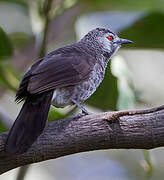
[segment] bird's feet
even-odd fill
[[[92,113],[89,112],[84,108],[80,110],[82,110],[82,115],[90,115]]]
[[[77,116],[81,117],[82,116],[92,114],[90,113],[79,103],[75,100],[74,99],[71,101],[75,104],[81,109],[82,113],[81,113]]]
[[[82,113],[80,113],[75,117],[77,118],[81,118],[83,116],[90,115],[91,113],[87,111],[82,111]]]

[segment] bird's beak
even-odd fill
[[[134,43],[130,40],[120,38],[116,43],[120,45],[125,44]]]

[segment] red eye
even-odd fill
[[[113,41],[113,36],[108,36],[107,39],[111,41],[112,39]]]

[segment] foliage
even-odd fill
[[[5,60],[12,56],[13,52],[13,49],[10,41],[7,35],[0,26],[0,51],[1,49],[0,54],[0,61]]]
[[[135,22],[134,23],[132,26],[124,30],[120,33],[120,36],[125,37],[131,39],[134,43],[128,48],[154,48],[163,49],[164,47],[164,38],[163,34],[164,24],[160,22],[164,22],[164,14],[160,12],[151,12],[149,13],[145,13],[144,17]]]
[[[134,11],[138,10],[141,11],[141,10],[154,11],[154,10],[163,11],[164,9],[163,5],[162,7],[161,5],[162,1],[160,0],[139,0],[135,1],[127,0],[116,0],[118,1],[112,0],[80,0],[80,2],[83,8],[83,11],[84,13],[93,11],[94,12],[98,11],[113,10],[124,10],[129,11],[127,10]]]
[[[163,50],[164,46],[164,38],[163,34],[164,28],[164,21],[163,6],[161,6],[161,0],[148,0],[150,1],[142,0],[135,1],[127,0],[78,0],[80,1],[74,0],[38,0],[34,1],[16,0],[0,0],[0,3],[15,5],[24,9],[21,13],[26,15],[30,23],[31,33],[27,32],[20,32],[18,28],[15,32],[9,33],[5,32],[3,27],[0,26],[0,90],[3,89],[0,93],[0,98],[9,92],[15,94],[16,90],[18,87],[22,72],[19,72],[13,65],[13,58],[16,53],[22,55],[21,52],[27,50],[30,43],[36,44],[37,48],[38,56],[42,57],[47,53],[49,44],[48,37],[48,29],[49,23],[55,19],[60,18],[63,13],[78,3],[81,10],[78,15],[90,12],[117,10],[143,10],[144,14],[141,18],[133,22],[131,26],[126,27],[121,31],[119,35],[135,42],[132,46],[127,46],[127,48],[154,48]],[[109,63],[106,73],[104,81],[90,99],[88,99],[86,103],[103,111],[110,110],[134,108],[137,103],[137,98],[136,91],[133,86],[132,82],[128,73],[128,69],[124,68],[124,64],[119,64],[120,70],[120,75],[113,73],[114,68]],[[64,114],[53,108],[51,108],[49,115],[49,121],[65,118],[69,114]],[[144,153],[146,162],[149,165],[148,174],[151,174],[152,170],[150,155],[146,150]],[[0,119],[0,132],[7,130],[2,119]],[[52,42],[56,45],[58,43]],[[21,70],[25,72],[25,69]]]

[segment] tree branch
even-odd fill
[[[7,154],[4,150],[4,143],[6,139],[7,133],[0,134],[0,174],[15,168],[32,163],[34,163],[56,158],[76,153],[95,150],[106,149],[130,149],[128,148],[137,149],[150,149],[159,147],[164,146],[164,105],[159,107],[143,110],[127,111],[109,112],[89,115],[80,117],[78,116],[67,119],[59,120],[54,122],[50,122],[47,126],[44,132],[32,146],[29,151],[21,155],[13,155]]]

